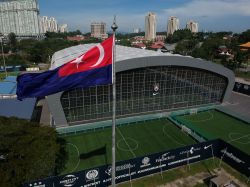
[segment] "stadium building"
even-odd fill
[[[208,105],[221,103],[228,100],[234,85],[235,78],[232,71],[214,63],[190,57],[170,54],[122,46],[116,45],[116,67],[117,101],[117,118],[127,118],[133,116],[160,114],[166,114],[170,111],[188,108],[195,108]],[[52,118],[53,124],[57,127],[74,125],[109,120],[111,119],[112,111],[112,85],[103,85],[84,89],[80,88],[58,93],[47,97],[47,102]],[[95,45],[96,44],[85,44],[71,47],[57,52],[52,56],[51,70],[75,58]]]

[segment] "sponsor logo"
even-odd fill
[[[30,187],[45,187],[45,184],[42,184],[42,182],[37,182],[33,184],[29,184]]]
[[[180,155],[185,154],[192,154],[196,151],[200,151],[202,149],[200,147],[196,148],[192,147],[188,150],[182,151],[181,150]]]
[[[139,167],[146,167],[151,165],[150,162],[150,158],[148,157],[144,157],[142,160],[142,165]]]
[[[127,170],[127,169],[135,167],[136,166],[129,163],[127,164],[121,165],[116,167],[116,171],[118,171]]]
[[[134,165],[133,165],[129,163],[127,164],[116,166],[116,171],[129,170],[127,169],[132,168],[136,166]],[[110,176],[112,171],[112,167],[110,165],[105,171],[106,174]]]
[[[234,155],[232,155],[234,154],[229,152],[228,153],[227,148],[224,149],[220,151],[226,156],[230,158],[235,161],[235,162],[244,164],[245,162],[240,159]]]
[[[170,160],[175,159],[175,155],[169,155],[169,151],[168,153],[164,153],[159,159],[156,159],[156,162],[160,162]]]
[[[157,82],[155,85],[154,83],[153,91],[154,89],[153,96],[154,96],[160,93],[158,92],[159,90],[159,84]]]
[[[249,89],[249,86],[248,85],[244,85],[244,89],[247,90]]]
[[[109,166],[105,171],[106,174],[110,176],[112,171],[112,168]]]
[[[189,161],[195,159],[197,159],[201,157],[200,155],[197,155],[183,159],[175,161],[168,163],[168,165],[172,165],[180,163]]]
[[[205,150],[211,147],[212,149],[212,144],[211,144],[207,146],[204,146],[204,150]]]
[[[99,175],[98,170],[94,169],[95,170],[91,170],[85,173],[87,174],[85,175],[87,180],[94,180],[98,178],[98,173]]]
[[[237,90],[238,89],[241,87],[241,83],[236,83]]]
[[[74,176],[76,175],[66,175],[63,179],[63,180],[59,182],[61,184],[66,187],[70,187],[74,185],[75,185],[75,184],[79,178],[79,177]]]
[[[154,96],[159,94],[159,92],[154,92],[153,95]]]

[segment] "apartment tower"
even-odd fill
[[[101,23],[94,22],[92,23],[91,24],[91,37],[102,39],[106,39],[108,36],[106,32],[106,23],[100,22]]]
[[[151,12],[145,17],[145,39],[148,40],[155,40],[156,36],[156,14]]]
[[[186,25],[187,30],[188,29],[193,33],[197,33],[198,31],[198,23],[193,21],[188,21]]]
[[[167,27],[167,35],[172,35],[175,31],[179,29],[179,19],[176,17],[175,16],[171,16],[170,18],[169,16]]]

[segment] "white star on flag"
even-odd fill
[[[78,65],[83,62],[82,59],[84,55],[83,55],[79,57],[78,57],[70,63],[76,63],[77,68],[78,70]]]

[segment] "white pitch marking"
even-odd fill
[[[72,146],[77,150],[78,156],[78,162],[74,169],[69,173],[76,171],[75,170],[78,168],[80,161],[79,155],[80,156],[79,150],[77,146],[71,143],[66,143]]]

